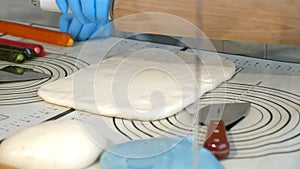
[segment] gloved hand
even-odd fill
[[[104,21],[108,19],[109,10],[110,6],[110,0],[56,0],[56,2],[58,6],[62,13],[67,13],[69,6],[74,16],[82,23],[88,23],[92,22],[92,23]]]
[[[111,29],[111,24],[109,24],[109,20],[107,19],[100,22],[97,22],[83,23],[76,18],[73,14],[66,13],[61,16],[59,22],[59,27],[61,31],[67,33],[71,34],[74,40],[86,40],[90,38],[102,38],[107,37],[110,35]]]

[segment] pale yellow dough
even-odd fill
[[[91,65],[81,70],[70,76],[45,85],[40,88],[38,92],[39,96],[45,100],[51,103],[81,110],[100,115],[130,119],[147,120],[155,120],[167,117],[173,115],[198,99],[205,93],[213,89],[223,82],[231,78],[235,71],[235,67],[232,62],[217,56],[207,55],[200,57],[202,62],[201,66],[197,65],[195,54],[186,52],[174,52],[158,49],[143,49],[145,50],[132,51],[129,56],[125,57],[121,55],[112,57],[103,61]]]
[[[95,132],[92,127],[85,123],[72,120],[66,120],[62,121],[51,121],[36,125],[30,127],[22,130],[7,138],[0,144],[0,163],[7,164],[22,169],[82,169],[88,167],[96,161],[105,147],[106,143],[105,138],[97,139],[99,145],[95,143],[89,135]]]

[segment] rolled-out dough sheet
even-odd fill
[[[50,103],[77,109],[100,115],[130,119],[147,120],[156,120],[170,116],[178,112],[188,105],[194,102],[205,93],[213,89],[223,82],[231,78],[235,71],[235,66],[231,61],[212,55],[201,56],[201,66],[197,65],[197,55],[193,53],[183,52],[175,52],[159,49],[144,49],[129,52],[116,56],[110,58],[91,65],[67,77],[45,85],[40,88],[38,92],[39,96]]]

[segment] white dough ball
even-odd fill
[[[61,121],[51,121],[36,125],[22,130],[4,140],[1,144],[0,149],[0,163],[2,163],[24,169],[78,169],[87,167],[97,160],[106,144],[104,137],[100,145],[99,145],[94,142],[86,131],[87,128],[90,133],[92,127],[85,123],[74,120],[63,120]]]

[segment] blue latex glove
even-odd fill
[[[132,141],[122,144],[114,145],[106,150],[101,156],[100,161],[100,167],[103,169],[189,169],[193,168],[193,159],[192,138],[190,137],[181,138],[181,137],[162,137],[158,138],[153,138],[149,139]],[[219,162],[212,153],[204,148],[199,147],[198,152],[198,157],[196,157],[198,161],[198,169],[221,169],[221,166]]]
[[[76,18],[71,14],[66,13],[61,16],[59,22],[59,27],[61,31],[67,33],[71,34],[74,40],[86,40],[90,38],[102,38],[107,37],[110,35],[111,29],[111,24],[110,24],[108,19],[104,20],[100,22],[90,23],[83,23]]]
[[[68,9],[69,6],[74,16],[82,23],[87,23],[91,22],[93,23],[98,22],[102,22],[108,19],[109,10],[110,6],[110,0],[56,0],[56,2],[58,6],[62,13],[67,13]]]

